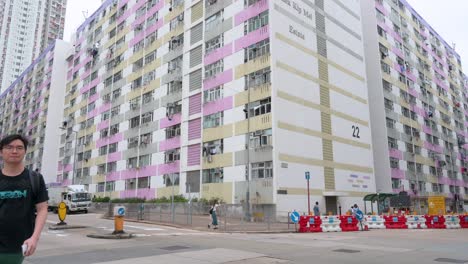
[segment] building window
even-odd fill
[[[268,161],[266,162],[252,163],[251,166],[251,177],[254,179],[273,178],[273,174],[272,161]]]
[[[222,183],[223,181],[224,176],[223,173],[223,168],[214,168],[212,169],[204,169],[202,173],[202,182],[203,184],[210,183]]]
[[[205,116],[203,122],[203,126],[205,129],[208,128],[217,127],[223,125],[223,120],[224,112],[220,111],[222,112],[220,112]]]
[[[166,139],[168,139],[176,137],[181,135],[180,124],[179,124],[166,128]]]
[[[399,160],[395,158],[391,157],[390,158],[390,167],[394,169],[399,169]]]
[[[223,46],[224,46],[224,34],[221,34],[216,37],[210,40],[205,43],[205,55],[207,55],[213,51]]]
[[[172,173],[170,174],[164,174],[163,177],[164,185],[167,187],[174,186],[178,186],[179,184],[179,173]]]
[[[254,17],[249,19],[245,24],[245,27],[244,32],[247,33],[254,31],[266,25],[268,25],[269,22],[267,21],[269,20],[268,15],[268,10]]]
[[[173,149],[165,152],[165,163],[171,163],[180,160],[180,150],[178,147],[177,149]]]
[[[249,116],[252,117],[261,115],[272,112],[271,111],[271,97],[268,97],[268,98],[253,102],[249,104]]]
[[[395,189],[400,189],[401,184],[401,180],[399,179],[392,179],[392,188]]]
[[[220,60],[216,61],[216,62],[209,65],[205,66],[205,78],[210,78],[224,71],[224,64],[223,59]]]
[[[219,100],[219,99],[223,98],[223,86],[217,86],[219,87],[205,91],[204,92],[204,103],[207,103]]]
[[[145,155],[139,156],[139,166],[142,167],[148,166],[151,165],[151,159],[152,155],[150,154]]]
[[[267,129],[263,130],[260,130],[253,132],[250,133],[250,148],[258,148],[272,145],[272,129]]]
[[[270,53],[270,41],[271,40],[267,39],[254,44],[250,46],[245,49],[245,57],[247,61],[254,60],[254,59],[264,55]]]

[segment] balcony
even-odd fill
[[[232,0],[217,0],[214,4],[208,5],[205,6],[205,17],[207,17],[207,18],[211,16],[228,6],[232,4]]]
[[[235,79],[238,79],[246,75],[257,71],[270,66],[270,55],[269,53],[262,56],[258,57],[243,64],[235,68]]]
[[[231,29],[232,29],[232,25],[233,21],[232,20],[233,18],[231,17],[217,24],[214,24],[209,27],[205,28],[205,34],[204,39],[211,39]]]
[[[267,114],[256,116],[249,119],[238,122],[235,125],[235,135],[239,135],[248,133],[249,132],[254,132],[254,131],[267,129],[272,127],[272,120],[271,113],[267,113]],[[248,120],[249,120],[250,124],[248,124]],[[249,131],[247,131],[249,126]]]
[[[213,155],[211,155],[211,158],[207,157],[208,156],[203,157],[203,161],[202,166],[203,169],[207,169],[223,167],[231,167],[233,164],[232,157],[233,159],[233,153],[231,152],[232,153],[228,153]]]
[[[235,99],[235,107],[242,106],[248,103],[249,93],[250,91],[250,102],[252,102],[260,100],[268,97],[271,96],[271,83],[267,83],[249,88],[249,90],[236,94]]]

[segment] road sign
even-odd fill
[[[114,209],[114,216],[125,216],[125,207],[123,206],[115,206]]]
[[[305,174],[305,178],[306,180],[310,180],[310,172],[306,171]]]
[[[362,221],[364,217],[364,216],[363,212],[359,209],[357,209],[356,213],[356,217],[358,221]]]
[[[295,211],[291,213],[290,216],[291,220],[295,223],[298,223],[300,216],[298,212]]]

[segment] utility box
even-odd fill
[[[124,206],[115,206],[114,209],[114,216],[125,216],[126,212],[126,210]]]

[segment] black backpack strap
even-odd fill
[[[39,176],[37,173],[28,169],[27,169],[32,188],[33,199],[35,200],[37,197],[39,191],[38,189],[40,184],[39,181],[40,181]]]

